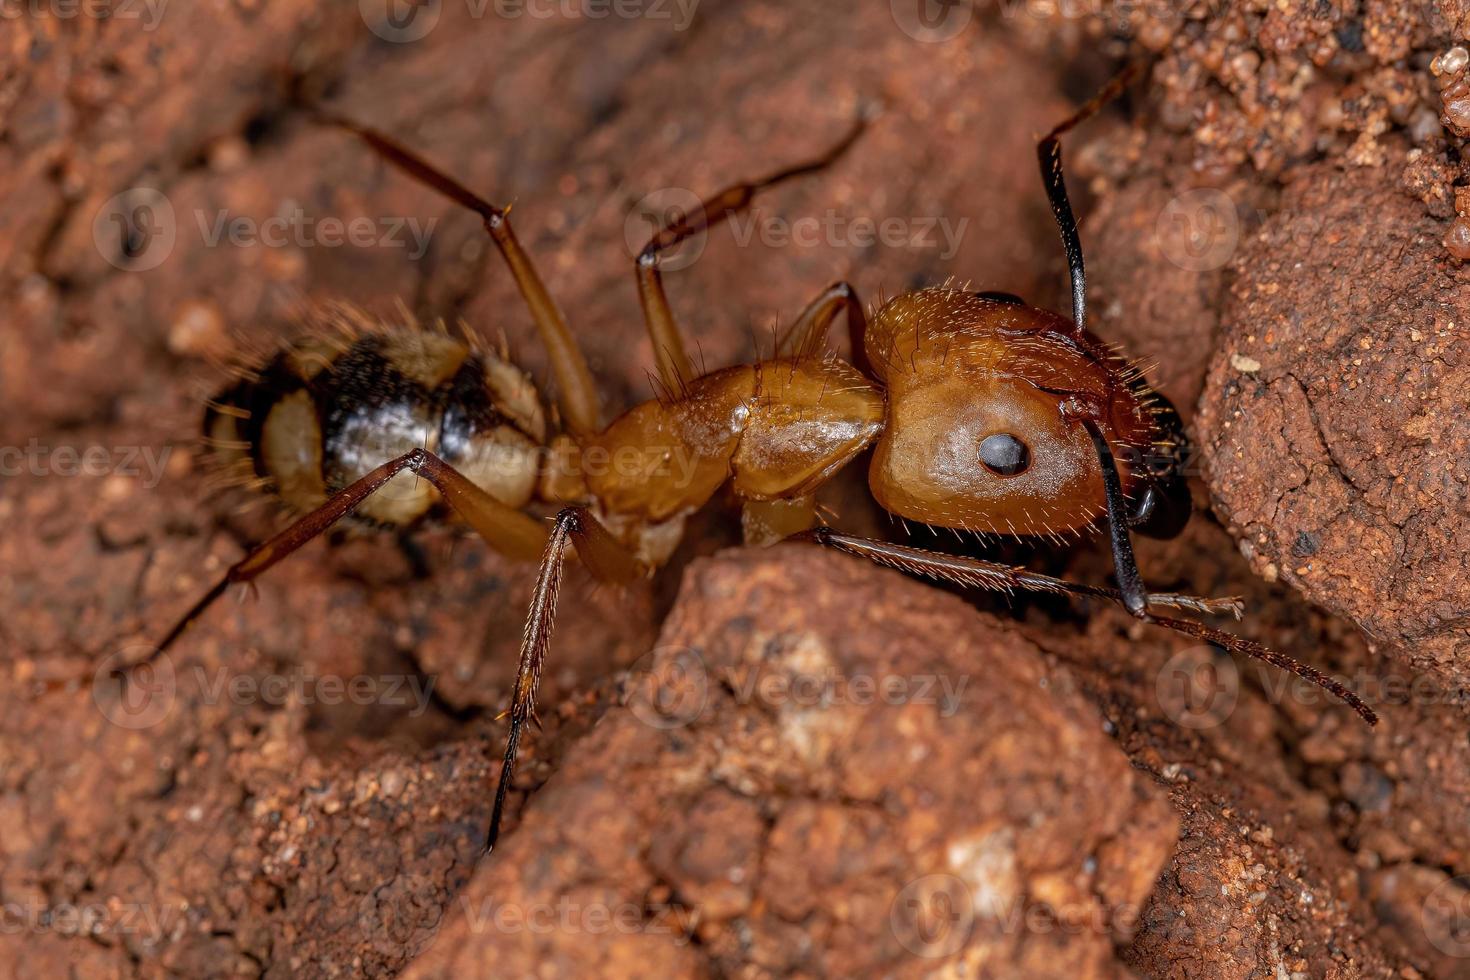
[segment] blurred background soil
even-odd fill
[[[0,586],[0,637],[8,679],[0,725],[0,963],[13,976],[835,975],[1246,977],[1470,976],[1470,749],[1463,696],[1470,673],[1466,484],[1470,207],[1461,153],[1470,125],[1463,0],[1254,0],[1231,4],[760,2],[314,4],[299,1],[0,3]],[[1192,423],[1200,516],[1180,540],[1139,546],[1153,588],[1246,598],[1245,634],[1344,677],[1379,709],[1377,730],[1278,672],[1230,660],[1101,605],[964,598],[802,546],[737,552],[738,520],[722,506],[695,522],[674,566],[647,588],[597,591],[574,568],[502,848],[479,860],[532,575],[444,532],[418,535],[428,578],[390,537],[317,544],[261,579],[255,601],[221,603],[186,637],[140,703],[91,678],[100,666],[131,657],[280,515],[210,492],[194,436],[222,358],[272,349],[311,304],[345,299],[377,313],[464,321],[547,379],[527,315],[478,224],[310,119],[310,101],[388,131],[503,204],[582,341],[611,412],[649,397],[652,364],[630,272],[650,211],[825,149],[868,101],[884,111],[837,167],[763,196],[754,223],[716,231],[667,283],[680,318],[710,368],[750,358],[827,283],[847,278],[866,300],[953,278],[1062,309],[1065,267],[1035,166],[1034,140],[1132,56],[1153,58],[1147,81],[1065,147],[1088,255],[1095,330],[1126,345]],[[866,501],[859,466],[824,498],[844,528],[904,535]],[[1107,578],[1109,558],[1097,542],[1068,554],[1007,550],[1002,555],[1089,582]],[[222,222],[299,217],[279,244],[214,238]],[[325,220],[371,222],[366,241],[335,245]],[[859,697],[856,681],[903,680],[904,695]],[[113,215],[137,217],[150,233],[126,244]],[[73,476],[94,446],[106,462]]]

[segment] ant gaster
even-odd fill
[[[380,133],[345,119],[321,118],[356,135],[394,168],[478,214],[513,276],[550,358],[564,431],[550,438],[537,391],[525,373],[479,345],[354,314],[337,315],[347,330],[292,346],[212,403],[205,426],[214,444],[304,515],[235,564],[159,642],[153,657],[168,649],[231,583],[248,582],[348,515],[398,529],[447,510],[506,557],[541,561],[510,706],[508,738],[485,846],[493,847],[549,647],[565,561],[571,549],[597,579],[618,584],[649,573],[669,558],[688,517],[728,483],[741,503],[748,542],[798,537],[919,576],[982,589],[1035,591],[1110,598],[1137,617],[1294,672],[1330,691],[1373,724],[1374,711],[1337,681],[1281,653],[1201,623],[1159,615],[1158,608],[1240,615],[1238,601],[1147,593],[1135,561],[1129,529],[1161,538],[1176,535],[1190,515],[1190,498],[1180,467],[1184,438],[1177,413],[1117,352],[1087,329],[1083,253],[1063,178],[1060,137],[1121,92],[1135,72],[1130,69],[1040,140],[1037,155],[1071,272],[1072,319],[1027,305],[1012,295],[939,287],[898,295],[869,317],[848,283],[829,286],[797,319],[769,359],[694,376],[662,284],[659,258],[675,245],[747,208],[758,191],[831,165],[855,143],[863,122],[822,158],[728,188],[662,226],[635,260],[636,282],[664,393],[603,424],[599,395],[577,342],[512,229],[506,213]],[[852,536],[817,523],[814,492],[871,445],[869,485],[879,505],[898,517],[941,528],[1014,535],[1054,535],[1087,531],[1106,518],[1118,588],[1076,584],[1008,565]],[[845,313],[852,362],[823,355],[830,327]],[[562,507],[550,524],[523,512],[536,499]],[[621,460],[616,467],[582,465],[593,458]]]

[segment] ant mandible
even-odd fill
[[[479,344],[349,313],[336,316],[343,331],[294,344],[210,404],[205,431],[218,450],[304,515],[239,561],[168,631],[148,660],[166,651],[230,584],[248,582],[350,514],[374,526],[402,528],[436,516],[455,516],[506,557],[540,562],[510,707],[508,736],[486,841],[493,848],[550,642],[566,558],[571,547],[597,580],[626,583],[666,563],[689,517],[728,483],[741,501],[747,542],[804,539],[916,575],[969,587],[1093,596],[1119,601],[1133,616],[1289,670],[1327,689],[1374,724],[1375,712],[1342,684],[1284,654],[1201,623],[1159,615],[1157,608],[1240,615],[1237,600],[1147,593],[1134,557],[1129,530],[1157,537],[1176,536],[1191,514],[1182,465],[1184,438],[1178,414],[1119,354],[1087,329],[1084,264],[1077,226],[1064,184],[1060,138],[1119,94],[1141,67],[1135,64],[1038,142],[1041,172],[1068,259],[1072,288],[1072,320],[1001,293],[975,293],[946,286],[897,295],[868,318],[851,285],[836,282],[805,309],[768,359],[694,376],[662,284],[659,260],[670,248],[746,209],[759,191],[830,166],[855,144],[864,122],[821,158],[728,188],[661,226],[635,260],[636,283],[664,392],[603,426],[598,392],[579,347],[502,211],[390,138],[348,120],[322,114],[322,121],[353,133],[396,169],[478,214],[514,278],[550,358],[564,432],[549,439],[541,402],[528,376]],[[941,528],[1023,536],[1080,533],[1107,519],[1118,589],[1078,584],[1007,565],[849,535],[817,523],[814,492],[870,445],[874,448],[868,483],[879,505],[897,517]],[[853,361],[823,355],[829,328],[845,312]],[[551,524],[523,512],[535,500],[562,506]],[[677,474],[666,464],[675,453],[690,464]],[[593,459],[620,459],[617,467],[584,465]]]

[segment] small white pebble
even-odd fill
[[[1249,374],[1258,372],[1261,368],[1261,363],[1256,359],[1240,354],[1233,354],[1231,357],[1231,365],[1237,370],[1243,373]]]

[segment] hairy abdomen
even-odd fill
[[[413,328],[355,324],[353,334],[315,336],[282,350],[250,376],[216,398],[205,419],[206,436],[236,469],[266,485],[294,510],[310,510],[378,466],[418,447],[435,453],[501,502],[520,509],[534,496],[546,421],[533,385],[523,373],[501,359],[446,336]],[[367,499],[354,512],[358,519],[379,526],[402,527],[436,513],[441,500],[431,484],[403,471]]]

